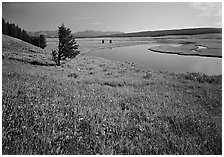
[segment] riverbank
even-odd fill
[[[83,39],[76,39],[77,43],[79,46],[79,48],[81,55],[92,52],[93,51],[104,49],[109,49],[119,47],[133,46],[136,45],[149,44],[153,43],[153,39],[151,37],[141,38],[137,37],[135,38],[88,38],[84,40],[88,42],[83,42]],[[45,50],[49,52],[50,52],[53,50],[57,49],[57,38],[48,38],[47,41],[48,45]],[[110,40],[112,40],[112,43],[109,43]],[[104,40],[104,43],[102,43],[102,40]]]
[[[191,49],[193,48],[185,48],[187,47],[186,45],[178,47],[167,46],[165,45],[163,46],[157,46],[149,48],[148,50],[155,52],[171,54],[183,55],[190,56],[194,56],[209,57],[222,58],[222,57],[221,53],[214,50],[204,50],[202,51],[203,50],[198,51],[197,48],[198,50],[197,46],[193,45],[192,46],[196,48]],[[187,45],[190,47],[191,47],[191,45]]]
[[[149,45],[149,49],[155,52],[170,53],[175,54],[192,55],[212,57],[216,57],[221,58],[222,56],[222,38],[221,34],[216,33],[218,34],[212,34],[190,35],[192,36],[184,35],[171,36],[153,37],[147,37],[117,38],[89,38],[87,43],[83,42],[82,43],[82,39],[77,39],[77,43],[79,44],[79,49],[82,55],[95,51],[103,49],[110,49],[118,47],[122,47],[138,45]],[[46,51],[52,52],[50,51],[57,48],[57,39],[48,39],[47,42],[51,44],[46,48]],[[203,49],[197,48],[201,46],[207,47]],[[112,40],[112,43],[109,43],[110,40]],[[104,43],[102,43],[102,40],[104,40]],[[176,45],[174,46],[171,45]]]
[[[157,71],[131,62],[122,62],[112,61],[100,58],[80,55],[73,59],[62,63],[61,67],[53,66],[45,66],[26,61],[26,56],[31,57],[37,62],[45,58],[39,58],[39,54],[25,49],[30,45],[22,45],[18,43],[21,48],[11,50],[10,46],[3,49],[2,78],[2,150],[3,154],[74,154],[78,155],[83,154],[118,154],[122,155],[127,154],[137,155],[150,154],[222,154],[222,89],[221,76],[209,76],[195,73],[191,74],[174,74]],[[15,58],[19,56],[25,55],[22,61]]]
[[[161,44],[162,45],[151,47],[150,46],[149,50],[156,52],[173,54],[184,55],[200,56],[209,57],[213,57],[222,58],[222,38],[221,34],[201,34],[203,35],[185,36],[169,36],[153,38],[156,42]],[[172,44],[180,44],[180,46],[172,46]]]

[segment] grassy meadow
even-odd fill
[[[134,155],[160,155],[165,154],[208,155],[222,155],[222,76],[209,76],[197,73],[183,74],[175,74],[149,69],[135,63],[112,61],[100,58],[80,55],[73,59],[65,62],[59,67],[53,65],[47,52],[40,49],[33,49],[30,45],[3,35],[2,70],[2,154],[7,155],[66,155],[93,155],[97,154],[104,155],[123,155],[127,154]]]

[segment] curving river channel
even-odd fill
[[[89,53],[89,55],[94,56],[101,57],[106,59],[124,61],[129,61],[141,64],[147,67],[150,67],[161,71],[165,71],[175,73],[176,73],[199,72],[204,74],[211,75],[217,75],[222,74],[222,59],[220,58],[205,57],[193,56],[187,56],[172,54],[159,53],[148,50],[149,47],[155,46],[155,44],[145,45],[147,44],[143,45],[139,45],[124,47],[118,47],[116,48],[99,50]]]

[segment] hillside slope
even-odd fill
[[[170,74],[146,68],[132,62],[117,62],[95,57],[81,55],[60,66],[45,66],[33,65],[33,61],[45,61],[48,54],[37,49],[30,51],[31,45],[22,42],[10,37],[4,36],[3,41],[2,78],[2,154],[13,155],[17,154],[24,155],[42,154],[47,155],[66,155],[70,154],[77,155],[104,155],[109,154],[120,155],[129,154],[133,155],[154,154],[189,154],[193,155],[204,154],[222,154],[222,91],[221,76],[207,76],[199,74]]]
[[[16,38],[11,37],[6,35],[2,35],[2,55],[3,59],[5,57],[12,59],[18,60],[31,63],[33,64],[44,65],[53,65],[53,63],[50,58],[51,58],[50,54],[49,54],[42,49],[33,45]]]

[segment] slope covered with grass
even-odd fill
[[[2,35],[2,55],[3,59],[5,57],[30,63],[34,64],[43,65],[53,65],[53,63],[51,60],[51,58],[50,53],[44,52],[46,51],[42,49],[33,45],[16,38],[11,37],[6,35]]]
[[[35,65],[12,58],[4,57],[2,65],[2,150],[3,154],[112,154],[216,154],[222,154],[222,111],[221,76],[213,76],[209,77],[198,74],[172,74],[146,69],[142,66],[129,62],[116,62],[94,57],[82,56],[78,57],[62,65],[61,67]],[[29,51],[20,51],[20,48],[11,50],[9,45],[7,50],[3,49],[3,54],[8,53],[19,53],[26,55]],[[43,51],[40,55],[45,55]]]

